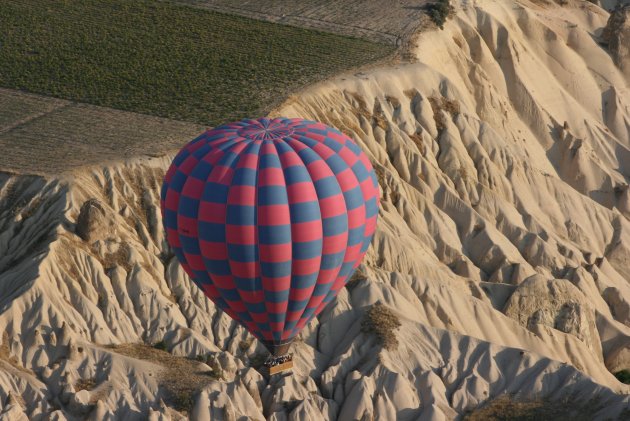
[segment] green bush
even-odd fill
[[[431,18],[436,25],[442,29],[444,28],[444,24],[449,16],[454,12],[454,7],[450,4],[450,0],[438,0],[437,2],[429,5],[428,8],[428,13]]]
[[[172,395],[170,400],[174,408],[178,411],[183,411],[187,412],[191,410],[192,406],[194,403],[194,395],[196,392],[186,389],[185,390],[177,391]]]
[[[156,342],[157,343],[153,344],[153,348],[164,351],[168,352],[168,348],[164,340],[160,340],[162,341]]]
[[[257,370],[261,368],[266,360],[268,356],[263,353],[259,353],[249,357],[249,366],[252,367]]]
[[[243,340],[240,341],[238,346],[241,352],[247,352],[247,350],[249,350],[254,341],[254,337],[250,336],[247,339]]]
[[[614,373],[615,377],[621,382],[625,384],[630,384],[630,370],[621,370],[620,372]]]
[[[209,359],[208,363],[212,371],[209,374],[211,377],[217,380],[221,380],[224,379],[223,374],[223,370],[221,366],[216,358],[214,358],[210,360]]]

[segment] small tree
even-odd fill
[[[620,372],[614,373],[615,377],[621,382],[626,384],[630,384],[630,370],[621,370]]]
[[[440,29],[444,29],[444,24],[449,16],[454,12],[454,7],[450,4],[450,0],[438,0],[436,3],[430,4],[427,8],[429,15],[433,21]]]

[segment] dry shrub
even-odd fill
[[[425,147],[424,147],[422,135],[419,133],[415,133],[408,135],[411,141],[412,140],[417,147],[420,153],[423,155],[425,154]]]
[[[30,374],[34,374],[31,370],[26,368],[21,365],[21,363],[17,357],[11,355],[9,343],[9,336],[7,332],[2,332],[2,343],[0,343],[0,360],[3,360],[15,368],[21,371]]]
[[[140,344],[124,344],[108,346],[113,352],[153,363],[162,367],[157,371],[156,377],[163,399],[167,406],[171,407],[180,412],[189,413],[195,400],[195,396],[213,382],[222,379],[222,370],[216,359],[208,362],[212,370],[208,370],[199,364],[197,360],[179,357],[173,355],[166,351],[167,345],[161,341],[152,346]]]
[[[604,407],[599,397],[594,397],[590,399],[576,400],[570,396],[557,400],[552,401],[547,399],[519,400],[513,395],[500,395],[481,406],[464,415],[464,421],[471,421],[511,420],[516,421],[543,420],[558,420],[589,421],[595,419],[595,414]],[[624,411],[619,419],[625,419],[628,414]]]
[[[446,122],[443,115],[444,114],[440,111],[444,111],[454,117],[460,113],[460,105],[458,101],[449,99],[442,96],[440,97],[433,96],[428,98],[431,105],[434,114],[434,118],[438,131],[441,132],[446,128]]]
[[[209,375],[209,376],[216,380],[220,380],[224,379],[224,375],[223,370],[221,366],[216,358],[211,358],[208,362],[208,364],[211,368],[211,372],[207,374]]]
[[[186,413],[191,410],[195,400],[195,396],[196,392],[189,389],[175,390],[169,397],[170,402],[176,410],[185,412]]]
[[[89,378],[85,379],[79,379],[75,384],[75,390],[78,391],[83,390],[87,390],[89,391],[93,389],[97,384],[96,379],[94,378]]]
[[[372,163],[375,174],[376,174],[378,183],[382,191],[386,188],[385,172],[383,168],[383,167],[376,165]]]
[[[250,336],[248,338],[239,342],[239,349],[243,352],[245,352],[250,349],[250,348],[254,341],[254,337]]]
[[[128,243],[123,241],[115,252],[106,254],[103,258],[102,265],[107,270],[111,269],[116,266],[122,266],[128,273],[131,269],[131,265],[129,263],[129,259],[130,247]]]
[[[248,358],[250,359],[249,360],[249,366],[252,367],[257,370],[262,369],[263,365],[267,358],[267,355],[264,353],[258,353]]]
[[[374,105],[372,117],[372,125],[373,127],[377,126],[386,131],[389,126],[381,104],[377,99]]]
[[[353,289],[362,281],[366,280],[367,278],[366,274],[360,269],[358,267],[347,282],[345,286],[348,290],[352,290]]]
[[[371,121],[372,119],[372,113],[368,110],[366,101],[360,94],[353,92],[348,91],[344,91],[344,95],[348,98],[352,105],[352,107],[350,110],[356,118],[360,121],[360,117],[363,116],[366,120]],[[363,131],[362,130],[355,132],[359,133]]]
[[[397,349],[398,341],[396,337],[395,330],[401,326],[398,316],[391,311],[388,307],[380,303],[376,303],[367,311],[362,322],[362,332],[366,333],[375,334],[380,345],[389,350]]]
[[[358,110],[365,116],[369,118],[370,116],[365,99],[359,94],[355,92],[345,91],[345,93],[351,97],[356,101],[358,106]]]

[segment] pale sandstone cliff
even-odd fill
[[[630,84],[593,35],[606,25],[608,13],[587,2],[571,2],[563,8],[530,2],[463,0],[443,31],[424,33],[417,40],[417,62],[345,76],[311,88],[286,102],[275,114],[322,120],[355,137],[375,165],[383,194],[378,230],[359,277],[303,333],[295,345],[296,365],[293,376],[266,379],[252,367],[264,350],[242,328],[218,311],[191,283],[167,249],[161,227],[158,190],[170,157],[137,159],[100,168],[88,168],[54,178],[0,175],[0,332],[0,419],[182,419],[186,409],[193,419],[353,420],[370,419],[452,419],[499,395],[509,393],[521,399],[597,401],[596,416],[617,418],[630,408],[629,387],[618,382],[610,372],[630,368],[630,139]],[[395,348],[381,348],[375,335],[360,328],[366,311],[377,302],[385,305],[401,319]],[[157,344],[175,355],[203,360],[179,365],[135,343]]]

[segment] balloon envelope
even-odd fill
[[[182,266],[191,278],[218,307],[242,324],[274,353],[284,350],[301,329],[335,297],[359,264],[369,245],[376,226],[379,195],[377,178],[367,157],[352,139],[335,129],[314,121],[282,118],[245,120],[211,129],[192,141],[179,152],[166,173],[161,194],[161,205],[167,240]]]

